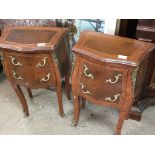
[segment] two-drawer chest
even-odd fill
[[[86,99],[93,103],[97,105],[109,106],[115,108],[119,110],[119,118],[118,123],[116,129],[116,134],[120,134],[122,129],[123,121],[128,118],[131,107],[135,99],[139,97],[142,91],[142,87],[144,82],[146,65],[147,65],[147,59],[149,55],[150,51],[154,50],[154,45],[149,43],[145,43],[140,41],[108,35],[98,32],[85,31],[81,34],[80,38],[73,48],[73,54],[74,58],[72,72],[72,85],[74,108],[74,125],[78,125],[77,124],[79,120],[80,110],[80,101],[82,97],[83,105]]]
[[[17,26],[12,27],[6,27],[3,32],[2,36],[0,40],[0,46],[2,50],[3,58],[3,64],[4,70],[7,76],[21,103],[23,107],[23,111],[27,117],[29,114],[28,106],[21,88],[19,86],[23,86],[27,88],[28,93],[31,98],[33,97],[31,90],[32,89],[42,88],[55,87],[57,92],[58,101],[59,109],[60,116],[64,116],[62,101],[62,88],[61,86],[62,82],[62,78],[65,77],[67,97],[70,99],[69,88],[69,76],[70,70],[68,50],[68,46],[66,40],[66,35],[69,30],[65,28],[45,27],[35,27]]]

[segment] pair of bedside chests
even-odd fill
[[[68,32],[68,28],[48,27],[35,27],[16,26],[12,27],[8,27],[4,28],[0,41],[0,45],[3,58],[3,67],[6,75],[21,103],[25,116],[29,116],[29,109],[23,93],[20,86],[24,86],[26,88],[30,98],[34,98],[30,89],[47,88],[51,87],[56,88],[60,116],[64,117],[64,114],[62,98],[62,78],[65,78],[66,93],[69,100],[71,100],[70,93],[70,86],[69,79],[71,76],[71,85],[73,98],[72,100],[74,104],[74,117],[73,125],[77,125],[79,120],[80,112],[81,107],[85,107],[85,101],[87,100],[97,105],[113,107],[119,110],[119,117],[115,133],[120,134],[124,120],[128,119],[130,110],[133,103],[140,93],[141,87],[144,82],[144,71],[146,67],[148,57],[150,52],[155,49],[154,45],[150,43],[146,43],[139,41],[105,34],[98,32],[86,31],[82,32],[79,39],[72,50],[72,62],[70,59],[68,40],[67,36]]]

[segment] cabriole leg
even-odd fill
[[[120,112],[119,115],[119,117],[116,129],[115,133],[116,135],[120,135],[121,134],[121,130],[126,116],[126,113],[124,112]]]
[[[16,94],[18,97],[23,108],[23,110],[25,117],[29,116],[29,111],[28,106],[23,93],[19,85],[13,85],[14,91],[15,89]]]
[[[57,86],[56,90],[57,88],[57,96],[58,100],[59,112],[60,116],[64,118],[65,117],[63,108],[62,99],[62,90],[61,85],[62,87],[61,82],[61,80],[58,80]]]
[[[85,98],[81,97],[82,104],[82,108],[85,108],[85,104],[86,100]]]
[[[74,108],[74,117],[73,124],[71,125],[77,126],[78,122],[79,122],[80,108],[80,101],[79,103],[80,100],[78,96],[74,96],[73,98]]]
[[[71,100],[70,91],[69,77],[67,76],[65,76],[65,81],[66,93],[68,100]]]
[[[30,88],[26,88],[29,96],[31,98],[33,98],[32,92]]]

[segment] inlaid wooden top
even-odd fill
[[[133,66],[137,66],[148,54],[148,53],[154,49],[155,49],[155,45],[150,43],[147,43],[140,41],[132,39],[121,37],[105,34],[99,32],[85,31],[83,33],[82,31],[80,38],[76,44],[73,49],[73,51],[89,57],[92,57],[101,61],[105,62],[120,63],[129,65]]]
[[[43,50],[54,50],[60,41],[64,36],[67,32],[68,30],[67,28],[49,27],[36,27],[18,26],[14,26],[12,27],[8,27],[4,28],[4,30],[2,36],[0,40],[0,47],[19,51],[26,51]]]

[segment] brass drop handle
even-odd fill
[[[50,78],[51,73],[48,73],[47,75],[40,80],[40,82],[45,82],[49,80]]]
[[[109,83],[113,84],[117,83],[119,79],[122,75],[123,74],[119,74],[115,76],[115,80],[113,82],[111,78],[109,78],[109,79],[105,81],[105,83]]]
[[[88,65],[83,65],[84,69],[84,75],[92,79],[93,81],[94,77],[91,73],[87,73],[89,70],[87,66]]]
[[[23,65],[19,62],[15,62],[15,58],[13,56],[9,56],[11,59],[11,63],[16,66],[21,66]]]
[[[110,97],[105,98],[105,101],[114,102],[117,100],[120,95],[121,94],[115,94],[114,97],[114,99],[110,99],[112,98]]]
[[[16,72],[12,70],[13,76],[16,80],[22,80],[24,79],[20,76],[18,76]]]
[[[91,94],[88,90],[83,90],[87,87],[82,83],[80,83],[81,85],[81,89],[84,94],[92,95]]]
[[[38,67],[42,67],[45,66],[47,58],[48,57],[44,57],[42,60],[43,62],[42,63],[38,63],[36,66],[38,69]]]

